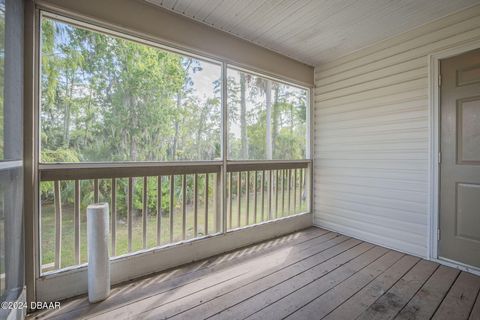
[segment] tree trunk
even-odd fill
[[[177,117],[177,119],[175,121],[175,132],[172,145],[172,160],[176,160],[177,145],[178,141],[179,127],[179,117]],[[179,91],[177,94],[177,112],[180,110],[181,106],[181,94]]]
[[[294,124],[294,113],[293,104],[290,104],[290,133],[293,134]]]
[[[241,150],[240,159],[248,159],[248,145],[247,134],[246,111],[246,81],[245,76],[242,72],[240,75],[240,95],[241,93],[240,104],[241,110],[240,114],[241,134]]]
[[[137,144],[135,136],[130,136],[130,161],[137,161],[138,157],[137,148]]]
[[[201,137],[202,134],[204,130],[204,124],[206,120],[208,111],[209,104],[207,102],[202,109],[202,110],[200,118],[198,125],[196,141],[197,153],[198,159],[204,159],[201,155],[202,151],[202,146],[200,145]]]
[[[272,145],[275,146],[278,134],[279,128],[279,119],[280,115],[278,103],[279,94],[279,90],[278,86],[274,86],[274,96],[272,118],[273,116],[273,122],[272,127],[273,125],[272,132]]]
[[[129,133],[130,155],[130,161],[134,162],[138,160],[137,140],[136,139],[135,135],[131,132]],[[133,100],[131,95],[127,93],[125,101],[127,102],[126,107],[127,105],[127,110],[130,110],[134,112],[129,114],[132,117],[131,122],[132,127],[135,128],[137,124],[137,119]],[[132,188],[131,192],[133,196],[132,199],[133,203],[131,205],[132,209],[133,207],[133,212],[136,212],[134,204],[135,194],[136,180],[134,176],[132,179]]]
[[[64,145],[67,149],[69,145],[70,135],[69,128],[70,130],[71,108],[71,100],[73,99],[74,73],[73,71],[72,77],[69,82],[67,79],[67,87],[65,88],[67,92],[64,110]],[[68,80],[68,75],[67,78]]]
[[[68,102],[65,103],[64,113],[65,111],[64,120],[64,138],[63,136],[64,143],[64,147],[68,148],[69,144],[69,137],[70,117],[70,106]]]
[[[271,80],[266,79],[266,84],[265,90],[266,100],[266,157],[269,161],[273,158],[273,154],[272,149],[273,151],[272,140],[272,127],[271,129],[272,123],[272,112],[271,89]]]

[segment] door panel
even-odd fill
[[[480,216],[478,213],[480,206],[480,184],[473,184],[459,183],[457,186],[456,213],[456,236],[472,241],[480,242]]]
[[[442,80],[441,93],[441,138],[441,146],[442,160],[440,168],[440,227],[439,256],[473,266],[480,267],[480,49],[455,57],[443,60],[439,63]]]
[[[457,75],[457,86],[459,87],[472,84],[479,83],[480,81],[480,65],[476,65],[460,70],[458,70]]]
[[[472,98],[460,100],[457,107],[457,117],[458,121],[457,134],[457,158],[459,162],[473,162],[480,163],[480,126],[478,125],[480,121],[480,96]]]

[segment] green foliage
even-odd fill
[[[164,161],[180,159],[187,160],[209,160],[219,156],[217,145],[211,142],[220,142],[220,92],[206,92],[207,96],[200,96],[192,78],[205,68],[217,82],[220,75],[220,68],[197,60],[131,41],[79,28],[49,19],[42,19],[41,136],[42,150],[60,151],[65,148],[74,151],[78,156],[78,161]],[[41,162],[48,162],[52,159],[42,151]]]
[[[79,157],[76,151],[71,149],[61,148],[55,150],[42,149],[42,160],[47,163],[56,163],[71,162],[71,163],[80,162]]]

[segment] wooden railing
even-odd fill
[[[40,164],[41,202],[41,215],[40,222],[41,238],[42,272],[56,270],[85,263],[87,258],[86,247],[86,206],[91,203],[108,202],[110,207],[110,252],[112,257],[223,232],[223,219],[226,219],[226,231],[307,211],[308,188],[307,177],[309,161],[229,162],[226,169],[225,216],[222,209],[222,184],[223,161],[209,162],[163,163],[69,164]]]
[[[229,230],[299,213],[305,212],[307,208],[306,173],[308,162],[299,161],[295,162],[233,162],[227,166],[227,225]]]

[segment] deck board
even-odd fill
[[[235,283],[225,283],[224,285],[216,287],[209,287],[201,292],[192,292],[182,296],[169,294],[167,299],[159,299],[159,295],[142,301],[136,304],[141,310],[144,306],[148,306],[141,318],[151,317],[155,318],[160,314],[163,316],[177,316],[184,317],[184,314],[197,310],[197,306],[200,308],[206,308],[210,303],[217,304],[220,298],[232,296],[237,296],[238,292],[243,292],[257,288],[263,289],[262,284],[281,278],[282,275],[288,275],[296,271],[291,271],[292,267],[300,271],[304,268],[308,268],[312,264],[325,260],[330,254],[334,254],[339,251],[344,250],[359,243],[359,240],[354,240],[344,236],[339,236],[325,241],[310,249],[299,252],[287,252],[280,256],[278,260],[272,260],[270,255],[261,261],[255,260],[253,265],[240,265],[235,267],[246,271],[250,271],[242,280]],[[112,318],[117,315],[121,316],[127,312],[128,314],[130,307],[120,308],[109,314]],[[216,280],[217,274],[210,276]],[[228,268],[225,273],[232,272]]]
[[[307,271],[315,270],[319,274],[326,274],[361,253],[373,246],[354,239],[350,239],[346,241],[328,249],[315,256],[314,258],[302,261],[281,271],[267,276],[228,294],[180,314],[172,319],[189,319],[197,317],[201,313],[205,318],[211,317],[229,309],[233,306],[242,302],[287,280]]]
[[[395,319],[397,320],[420,319],[430,319],[442,301],[444,297],[456,279],[460,272],[457,270],[444,266],[440,266],[431,277],[404,308],[400,312]]]
[[[323,319],[332,320],[337,319],[344,320],[355,319],[387,291],[405,274],[421,260],[416,257],[406,255],[402,258],[384,273],[343,303],[337,308],[327,315]]]
[[[335,309],[345,301],[363,288],[369,283],[382,274],[404,256],[402,254],[395,251],[389,251],[389,252],[335,287],[323,294],[319,294],[315,299],[308,301],[300,308],[288,315],[287,319],[303,319],[322,318]]]
[[[438,264],[433,262],[422,260],[417,264],[389,290],[370,306],[365,312],[360,315],[357,319],[362,320],[387,319],[391,319],[405,306],[437,268]]]
[[[480,289],[480,277],[465,272],[461,272],[457,280],[454,284],[437,310],[433,317],[434,320],[463,319],[468,319],[473,308],[477,296]]]
[[[318,228],[312,228],[184,266],[114,287],[111,296],[105,301],[95,304],[89,304],[85,296],[62,302],[61,310],[47,311],[33,314],[28,318],[49,319],[68,319],[79,318],[102,319],[251,319],[395,319],[451,319],[480,320],[480,277],[392,250]]]
[[[480,320],[480,290],[479,293],[477,293],[476,303],[475,303],[470,315],[469,320]]]
[[[113,288],[109,299],[94,305],[89,304],[87,298],[70,300],[63,303],[61,310],[57,310],[35,314],[36,318],[48,318],[69,319],[83,316],[103,313],[123,307],[156,295],[171,291],[207,275],[215,274],[217,270],[222,270],[246,260],[260,258],[257,262],[261,263],[264,257],[270,254],[277,254],[282,250],[290,250],[294,248],[300,250],[306,250],[311,247],[316,247],[320,241],[326,237],[330,239],[340,235],[324,230],[318,231],[312,228],[301,231],[281,237],[208,259],[170,270],[121,285]]]
[[[324,235],[323,242],[318,242],[316,247],[312,251],[300,250],[297,252],[298,256],[296,261],[291,260],[287,263],[278,264],[274,268],[275,262],[270,260],[265,262],[265,264],[270,266],[269,270],[265,272],[259,272],[258,268],[255,273],[251,273],[236,283],[220,288],[213,288],[197,293],[192,294],[184,298],[167,305],[166,304],[158,306],[153,311],[153,308],[145,313],[160,314],[171,317],[190,309],[216,299],[224,295],[229,294],[234,291],[254,283],[254,282],[275,272],[281,271],[284,268],[290,266],[303,259],[308,259],[314,255],[349,239],[346,237],[336,236],[335,239],[331,237],[331,234]]]
[[[211,319],[228,319],[237,320],[244,319],[250,316],[254,319],[264,319],[266,318],[281,319],[288,315],[291,309],[296,310],[299,303],[304,299],[308,299],[309,296],[326,291],[386,253],[386,249],[379,247],[371,247],[366,250],[359,247],[353,249],[349,261],[342,263],[334,263],[335,258],[331,260],[335,269],[325,273],[312,269],[288,280],[257,295],[252,297],[247,300],[224,311]],[[255,313],[260,310],[264,312]]]

